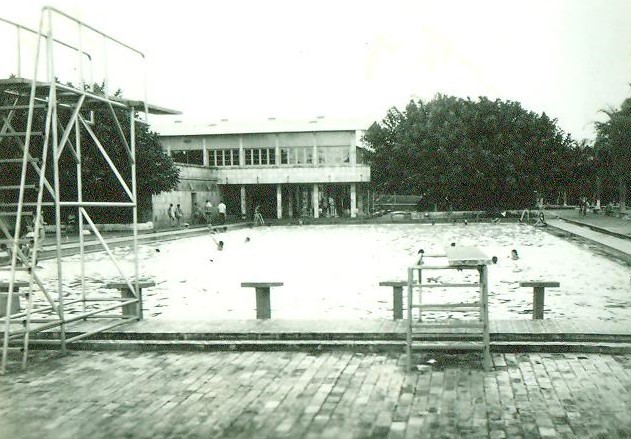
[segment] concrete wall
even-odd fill
[[[180,185],[179,189],[191,189],[186,185],[190,183],[201,182],[213,184],[216,183],[218,177],[216,168],[212,168],[196,165],[178,165],[180,172]]]
[[[190,165],[180,165],[180,183],[177,190],[152,196],[152,200],[153,212],[152,219],[156,227],[161,227],[168,226],[170,223],[167,213],[168,205],[172,203],[175,205],[180,204],[184,214],[184,218],[182,222],[190,223],[193,210],[193,200],[195,199],[198,204],[203,207],[207,200],[210,200],[214,207],[220,202],[220,195],[216,180],[216,170],[200,166]]]

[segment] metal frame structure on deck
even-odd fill
[[[17,50],[17,76],[0,80],[0,162],[7,183],[0,187],[0,232],[4,242],[9,244],[10,262],[8,267],[1,267],[8,275],[5,297],[6,309],[0,321],[3,339],[0,373],[5,371],[9,352],[13,349],[22,350],[22,366],[26,367],[30,335],[59,326],[59,340],[40,340],[58,345],[64,353],[68,344],[98,332],[142,318],[139,311],[136,316],[121,315],[98,328],[70,338],[66,338],[66,327],[69,323],[92,318],[112,318],[106,312],[139,302],[139,298],[90,297],[85,284],[83,226],[87,224],[132,292],[139,291],[138,234],[138,205],[136,183],[136,159],[135,126],[137,112],[145,113],[145,124],[148,114],[179,114],[174,111],[149,105],[146,99],[146,87],[143,83],[144,98],[140,100],[123,99],[108,93],[107,45],[113,45],[138,58],[143,70],[145,57],[143,53],[92,27],[52,7],[43,7],[38,31],[1,19],[0,24],[12,26],[16,30]],[[87,210],[94,207],[130,209],[132,213],[134,267],[133,274],[125,273]],[[92,201],[82,188],[82,147],[85,135],[95,145],[126,196],[125,201]],[[70,301],[66,300],[64,288],[64,264],[62,259],[63,227],[62,209],[75,209],[79,232],[79,250],[81,257],[81,296]],[[48,222],[54,225],[57,273],[56,288],[48,288],[35,270],[43,223],[42,207],[54,210],[54,218],[48,218]],[[77,86],[62,84],[56,72],[55,57],[59,46],[74,53]],[[60,158],[65,155],[72,157],[76,166],[76,198],[62,199],[60,185]],[[22,78],[23,33],[35,34],[36,41],[34,69],[30,78]],[[99,139],[93,127],[106,119],[116,127],[120,143],[112,145]],[[59,22],[76,30],[74,45],[54,37],[53,24]],[[99,55],[104,58],[105,72],[101,80],[105,90],[95,90],[92,62]],[[82,43],[87,33],[103,41],[102,54],[89,53]],[[124,148],[128,159],[127,169],[118,169],[110,155],[114,148]],[[24,236],[24,220],[31,216],[32,249]],[[68,305],[82,303],[82,312],[70,315],[66,311]],[[16,311],[14,301],[21,298],[26,302],[26,311]],[[41,294],[48,305],[34,308],[34,298]],[[119,116],[121,112],[129,118],[129,131],[124,130]],[[39,66],[43,61],[46,71],[44,80],[38,77]],[[19,286],[26,281],[19,276],[26,276],[28,287],[20,290]],[[58,115],[61,110],[70,117],[62,121]],[[20,120],[24,131],[15,128]]]
[[[482,364],[485,371],[490,370],[491,366],[488,303],[488,266],[492,261],[475,247],[448,247],[442,255],[422,255],[416,265],[407,268],[407,296],[406,367],[409,372],[413,364],[412,355],[414,350],[455,350],[462,351],[479,350],[482,354]],[[477,294],[477,302],[468,302],[456,301],[437,303],[424,303],[424,296],[431,295],[431,291],[436,288],[447,289],[474,289]],[[478,272],[479,278],[478,282],[463,281],[455,282],[423,282],[423,273],[435,270],[444,270],[463,271],[474,270]],[[444,319],[431,322],[423,321],[423,312],[444,313],[453,313],[468,312],[477,313],[477,319]],[[430,265],[424,262],[427,257],[448,259],[446,264],[436,263]],[[449,337],[451,341],[433,342],[426,338],[434,336]],[[450,292],[451,297],[455,294]]]

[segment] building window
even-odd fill
[[[304,147],[284,147],[280,149],[281,157],[281,164],[286,165],[294,165],[313,164],[313,147],[309,146]]]
[[[228,166],[235,166],[239,165],[239,149],[218,149],[209,151],[210,157],[210,166],[215,166],[219,167]]]
[[[345,146],[336,146],[332,147],[322,147],[318,148],[318,163],[328,165],[337,165],[347,163],[349,163],[349,147]]]
[[[276,164],[275,148],[245,148],[245,165],[249,166],[272,165]]]
[[[203,165],[203,150],[171,150],[171,157],[173,161],[177,163],[188,164]]]

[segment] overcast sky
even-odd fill
[[[0,0],[0,16],[37,29],[41,6],[52,5],[145,52],[148,60],[148,96],[151,103],[183,111],[182,121],[214,121],[223,117],[231,120],[263,118],[309,118],[316,117],[381,119],[390,106],[402,107],[412,98],[430,99],[437,93],[476,98],[480,96],[520,101],[525,108],[557,118],[560,126],[577,140],[593,137],[593,122],[602,118],[598,110],[619,105],[631,92],[631,0],[424,1],[346,1],[342,0],[274,1],[248,0],[200,1],[187,0],[171,1],[117,0],[99,1],[57,0],[23,0],[19,2]],[[110,68],[118,67],[110,60]]]

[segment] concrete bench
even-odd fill
[[[403,287],[407,286],[407,281],[384,281],[379,283],[379,286],[388,286],[393,288],[393,320],[403,319]]]
[[[16,280],[14,281],[14,285],[11,304],[11,309],[9,310],[9,314],[14,314],[20,312],[20,304],[19,300],[20,292],[19,293],[20,288],[26,288],[29,286],[29,282]],[[0,317],[5,317],[6,315],[8,299],[9,283],[8,281],[0,281]]]
[[[139,320],[143,320],[143,312],[142,307],[143,303],[142,298],[142,289],[155,286],[155,282],[144,280],[138,282],[138,295],[137,293],[138,302],[122,306],[122,312],[124,316],[136,316]],[[134,299],[136,296],[126,282],[111,282],[106,284],[106,288],[117,289],[121,292],[121,297],[124,299]],[[130,283],[134,286],[134,280]]]
[[[271,317],[270,288],[285,285],[281,282],[243,282],[240,287],[246,287],[255,288],[256,294],[256,315],[257,319],[270,319]]]
[[[544,311],[545,287],[559,287],[561,282],[553,281],[524,281],[519,283],[520,287],[533,287],[533,319],[543,319]]]

